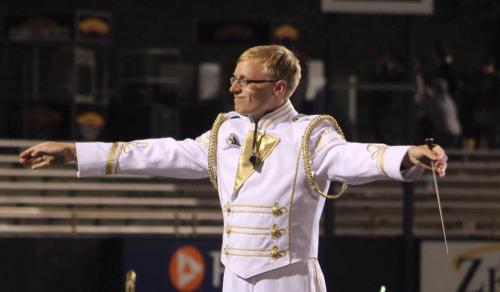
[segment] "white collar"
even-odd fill
[[[298,114],[298,113],[293,106],[289,99],[281,106],[271,112],[267,113],[260,118],[258,125],[259,129],[264,129],[273,128],[275,125],[290,119],[294,116]]]

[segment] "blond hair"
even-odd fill
[[[261,61],[264,66],[266,73],[270,75],[270,78],[286,81],[287,85],[285,92],[286,98],[289,98],[293,93],[297,87],[301,77],[301,67],[298,58],[290,50],[283,46],[277,45],[267,45],[263,46],[256,46],[248,49],[241,54],[236,63],[249,60],[256,60]]]

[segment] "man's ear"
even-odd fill
[[[284,80],[280,80],[276,82],[275,85],[274,91],[275,95],[285,95],[285,94],[287,87],[287,82]]]

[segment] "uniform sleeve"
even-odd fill
[[[382,144],[351,143],[346,141],[335,129],[326,123],[323,123],[318,126],[316,131],[311,136],[311,142],[312,164],[317,176],[327,180],[346,182],[350,184],[361,184],[376,180],[389,179],[408,181],[414,180],[422,174],[423,169],[415,167],[402,171],[400,170],[402,161],[410,146],[389,146]]]
[[[208,177],[208,144],[210,132],[206,132],[195,140],[191,139],[187,139],[180,141],[170,138],[153,139],[128,142],[102,143],[76,143],[78,166],[78,177],[99,176],[113,174],[135,174],[179,178],[196,179]]]

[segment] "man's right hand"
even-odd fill
[[[77,159],[76,152],[76,147],[74,143],[52,142],[44,142],[33,146],[22,152],[19,157],[19,162],[25,166],[31,167],[31,169],[38,169],[56,165],[60,165],[64,164],[75,163]]]

